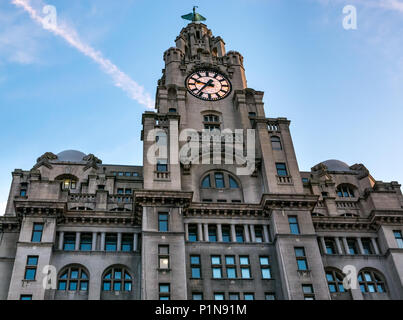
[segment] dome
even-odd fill
[[[328,171],[352,171],[349,166],[349,165],[344,162],[338,160],[332,159],[333,160],[329,160],[322,162],[321,163],[327,167]]]
[[[57,154],[58,160],[56,161],[65,162],[84,162],[83,159],[85,156],[86,158],[86,154],[76,150],[66,150]]]

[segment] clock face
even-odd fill
[[[200,99],[210,101],[214,101],[222,99],[228,96],[231,91],[231,83],[226,77],[219,73],[215,71],[204,70],[200,70],[193,73],[187,77],[186,82],[186,86],[189,92],[194,96]]]

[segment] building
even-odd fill
[[[60,299],[85,300],[114,299],[185,299],[294,300],[311,299],[324,300],[403,299],[403,199],[399,183],[376,181],[362,164],[349,165],[336,159],[320,162],[307,173],[299,170],[290,131],[290,121],[285,118],[266,118],[263,104],[263,92],[248,88],[241,53],[233,51],[226,52],[223,39],[214,36],[205,24],[193,21],[176,37],[176,45],[164,53],[165,68],[156,91],[156,112],[144,112],[142,120],[143,166],[107,165],[93,155],[70,150],[56,154],[49,152],[41,156],[30,170],[14,170],[5,216],[0,217],[0,299]],[[253,130],[256,144],[255,167],[249,174],[238,174],[244,153],[238,154],[218,141],[218,149],[208,147],[193,154],[187,162],[174,161],[180,149],[189,142],[178,135],[187,128],[193,129],[190,139],[203,137],[202,131],[242,129],[240,138],[246,141],[248,130]],[[152,146],[167,147],[167,153],[160,152],[155,162],[150,162],[148,155]],[[235,161],[234,165],[222,160],[204,163],[199,159],[216,160],[217,153]],[[231,134],[242,148],[246,143],[235,134]],[[351,289],[343,285],[343,278],[350,281]]]

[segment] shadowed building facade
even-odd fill
[[[70,150],[58,154],[44,153],[30,170],[14,170],[5,216],[0,217],[0,299],[76,299],[85,300],[130,299],[287,300],[316,299],[403,299],[403,199],[399,183],[376,181],[362,164],[349,165],[337,160],[322,161],[306,173],[299,170],[290,131],[290,121],[285,118],[267,118],[264,111],[263,92],[248,88],[241,53],[234,51],[226,51],[223,39],[214,36],[205,24],[192,22],[180,32],[175,45],[164,53],[165,68],[156,91],[156,112],[144,112],[142,120],[143,166],[107,165],[93,155]],[[175,161],[181,148],[189,142],[178,134],[191,127],[193,137],[203,137],[203,132],[242,129],[240,146],[245,145],[248,130],[254,130],[256,163],[250,174],[237,174],[242,167],[232,150],[228,150],[218,141],[219,160],[214,155],[214,147],[203,149],[184,163]],[[167,147],[167,153],[159,153],[155,163],[148,160],[149,151],[154,145]],[[344,269],[353,288],[343,287]],[[224,156],[229,154],[234,163],[225,163]]]

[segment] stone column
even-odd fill
[[[198,241],[203,241],[203,237],[202,224],[200,223],[197,224],[198,228]]]
[[[121,251],[122,234],[120,231],[117,236],[117,251]]]
[[[363,255],[364,254],[365,254],[361,239],[361,237],[357,237],[357,241],[359,249],[359,253]]]
[[[337,245],[338,254],[343,254],[343,252],[340,241],[339,237],[335,237],[336,247]]]
[[[350,254],[348,245],[346,237],[342,237],[342,239],[344,246],[346,254]]]
[[[248,225],[246,224],[245,223],[244,228],[245,242],[250,242],[250,238]]]
[[[269,242],[270,242],[269,234],[268,230],[268,226],[265,224],[264,223],[263,228],[264,242],[268,243]]]
[[[324,238],[325,237],[321,236],[319,237],[322,248],[322,250],[323,254],[327,254],[326,245],[324,239]]]
[[[63,250],[64,237],[64,233],[63,231],[59,233],[59,241],[58,248],[59,250]]]
[[[186,223],[184,224],[185,234],[185,241],[188,241],[189,240],[189,236],[188,223]]]
[[[232,242],[236,242],[236,234],[235,225],[233,224],[231,224],[231,240]]]
[[[101,235],[101,241],[100,250],[103,251],[105,250],[105,234],[106,236],[105,232],[102,232]]]
[[[222,234],[222,226],[221,224],[217,224],[217,232],[218,242],[222,242],[223,241]]]
[[[133,240],[133,251],[138,251],[138,233],[134,233]]]
[[[373,246],[375,253],[375,254],[379,255],[380,253],[377,243],[375,239],[376,238],[371,237],[372,246]]]
[[[209,224],[204,224],[204,241],[208,242],[209,240],[208,225]]]
[[[81,236],[80,232],[76,232],[76,237],[75,246],[75,250],[78,251],[80,250],[80,234]]]
[[[251,240],[252,242],[256,242],[255,229],[253,224],[252,224],[248,227],[250,227]]]
[[[93,232],[92,235],[92,251],[96,251],[97,249],[97,232]]]

